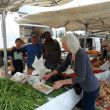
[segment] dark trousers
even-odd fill
[[[84,92],[83,95],[82,99],[80,101],[76,106],[82,109],[83,110],[95,110],[95,103],[96,99],[99,94],[99,87],[97,90],[90,92]]]

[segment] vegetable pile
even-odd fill
[[[36,110],[34,109],[42,105],[48,101],[47,99],[48,95],[49,97],[54,97],[64,92],[65,90],[62,88],[58,90],[51,93],[52,94],[46,95],[45,95],[37,91],[31,86],[27,84],[23,84],[15,82],[5,78],[0,78],[0,110]]]

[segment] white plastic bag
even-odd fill
[[[110,62],[108,61],[106,61],[102,66],[101,64],[100,69],[103,70],[108,70],[110,66]]]
[[[32,73],[32,75],[39,75],[40,73],[40,71],[38,70],[33,70]]]
[[[28,82],[30,75],[24,75],[24,76],[20,82],[23,83],[24,83]]]
[[[94,75],[100,80],[109,80],[110,78],[110,70],[105,71]]]
[[[35,59],[32,65],[35,69],[32,73],[32,75],[36,75],[37,73],[41,78],[45,73],[50,72],[51,72],[51,70],[46,68],[44,65],[43,56],[42,56],[39,60],[36,56]]]
[[[40,77],[38,76],[30,76],[28,80],[28,83],[32,85],[38,83],[40,83]]]
[[[35,55],[35,59],[32,65],[36,70],[44,66],[43,57],[42,55],[40,59],[38,59]]]
[[[23,73],[17,72],[12,76],[12,78],[11,79],[15,81],[19,82],[23,79],[24,75]]]
[[[71,68],[67,68],[67,70],[62,73],[70,74],[74,73],[74,70]]]

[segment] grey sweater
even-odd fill
[[[77,77],[72,79],[73,81],[73,83],[79,83],[79,84],[83,90],[83,91],[88,92],[94,91],[95,90],[99,88],[99,82],[98,80],[93,73],[93,72],[92,68],[91,63],[88,56],[84,50],[83,49],[79,49],[77,53],[76,54],[74,64],[74,70],[77,75],[78,73],[78,76]],[[65,71],[67,68],[70,63],[71,65],[71,62],[72,58],[71,60],[72,54],[70,53],[69,52],[65,60],[61,65],[61,66],[57,68],[57,70],[59,73]]]

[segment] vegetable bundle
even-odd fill
[[[15,82],[8,79],[0,79],[0,110],[33,110],[37,107],[38,107],[46,102],[46,99],[44,95],[39,92],[35,92],[37,91],[35,90],[30,86],[28,85]]]
[[[23,84],[15,82],[5,78],[0,78],[0,110],[36,110],[34,109],[42,105],[48,101],[47,98],[49,95],[45,95],[37,91],[31,86],[27,84]],[[50,97],[54,97],[64,92],[64,90],[62,89],[58,89],[60,90],[54,91],[54,92],[50,94]]]

